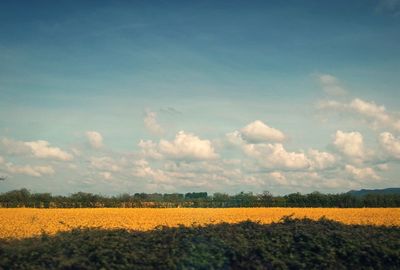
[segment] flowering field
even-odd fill
[[[53,209],[13,208],[15,209],[0,209],[0,238],[23,238],[40,235],[42,232],[52,234],[61,231],[68,231],[74,228],[90,228],[113,229],[119,228],[144,231],[151,230],[158,226],[175,227],[180,224],[188,226],[194,224],[201,225],[214,224],[223,222],[236,223],[247,220],[258,221],[267,224],[278,221],[284,216],[292,215],[297,218],[307,217],[316,220],[324,216],[328,219],[335,220],[347,224],[400,226],[400,208],[356,208],[352,209],[330,208],[222,208],[215,209],[203,208],[171,208],[165,209],[143,208],[118,208]]]

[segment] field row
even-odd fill
[[[119,228],[144,231],[153,229],[158,226],[174,227],[180,224],[188,226],[195,224],[199,225],[214,224],[223,222],[234,223],[247,220],[258,221],[265,224],[279,221],[284,216],[292,215],[297,218],[307,217],[316,220],[324,217],[347,224],[400,226],[400,208],[357,208],[351,209],[329,208],[221,208],[214,209],[204,208],[171,208],[165,209],[143,208],[95,208],[73,209],[49,209],[16,208],[12,209],[0,209],[0,238],[23,238],[40,235],[42,233],[54,234],[60,231],[67,231],[77,227],[110,229]]]

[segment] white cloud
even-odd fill
[[[57,147],[51,147],[49,146],[49,142],[42,140],[37,141],[25,142],[26,143],[24,144],[30,148],[32,153],[35,157],[44,158],[52,158],[61,160],[65,161],[72,160],[73,156]]]
[[[5,160],[1,155],[0,157],[0,164],[2,164],[6,161]]]
[[[350,174],[354,179],[363,180],[379,180],[380,178],[373,169],[369,167],[363,168],[357,168],[351,165],[346,165],[345,168],[346,172]]]
[[[161,159],[162,157],[163,156],[159,153],[157,143],[154,142],[150,140],[145,141],[141,139],[138,145],[141,149],[142,154],[146,157],[154,159]]]
[[[50,166],[35,166],[27,165],[21,166],[15,165],[11,163],[7,163],[6,166],[8,172],[14,174],[22,174],[31,176],[38,177],[45,175],[51,175],[55,173],[54,169]]]
[[[92,147],[97,149],[102,147],[103,145],[103,139],[102,135],[98,132],[94,131],[87,131],[86,133],[87,139],[88,137],[89,142]]]
[[[183,131],[178,132],[178,133],[173,141],[169,141],[162,139],[157,145],[151,141],[141,141],[138,145],[142,147],[142,151],[152,157],[162,157],[166,159],[187,160],[203,160],[214,159],[218,157],[211,142],[208,140],[203,140],[196,136],[190,133],[186,133]]]
[[[363,137],[359,132],[351,132],[347,133],[340,130],[338,130],[335,135],[334,141],[333,144],[339,151],[348,157],[355,159],[362,160],[366,159],[366,152],[364,148],[364,144]]]
[[[112,174],[109,172],[101,172],[98,174],[106,180],[112,180],[113,178]]]
[[[180,131],[175,137],[174,141],[170,142],[165,140],[160,140],[159,147],[161,153],[165,156],[180,159],[196,159],[200,160],[209,159],[213,159],[217,157],[217,156],[211,143],[209,140],[203,140],[198,137],[194,135],[189,133],[185,133],[184,131]]]
[[[322,83],[326,85],[337,84],[338,82],[337,78],[329,74],[320,74],[318,77],[320,83]]]
[[[323,110],[332,110],[337,111],[350,112],[358,115],[364,118],[369,123],[371,127],[375,129],[379,127],[388,127],[396,131],[400,131],[400,119],[394,114],[389,113],[383,105],[378,105],[372,101],[370,102],[357,98],[348,103],[339,102],[334,100],[322,101],[318,103],[317,108]]]
[[[350,107],[356,112],[366,117],[375,121],[374,124],[376,126],[386,126],[391,128],[397,131],[400,131],[400,120],[395,117],[387,112],[385,107],[381,105],[381,106],[376,105],[375,102],[370,102],[364,101],[360,99],[355,99],[350,103]]]
[[[357,98],[353,100],[352,100],[350,104],[350,108],[354,109],[355,111],[359,113],[367,116],[376,118],[379,120],[384,122],[389,120],[390,117],[387,115],[385,107],[376,105],[375,102],[368,102]]]
[[[268,175],[277,183],[281,185],[284,185],[285,186],[289,184],[285,176],[285,175],[280,172],[279,172],[275,171],[277,172],[273,172]]]
[[[332,166],[336,163],[336,159],[335,156],[327,152],[321,152],[317,150],[311,149],[308,151],[308,155],[311,163],[311,167],[315,169],[319,169],[322,170],[328,168]]]
[[[384,164],[378,164],[377,166],[378,170],[383,171],[387,171],[389,169],[389,165],[386,163],[382,163]]]
[[[273,178],[274,181],[282,186],[286,186],[291,187],[291,189],[295,188],[295,190],[299,191],[304,190],[304,188],[308,189],[312,187],[317,187],[322,183],[323,179],[317,172],[309,171],[286,171],[284,177],[285,181],[284,179],[280,184],[278,180],[274,180]],[[276,175],[279,177],[279,174]]]
[[[241,148],[245,154],[249,157],[255,158],[258,163],[263,167],[270,168],[296,170],[307,169],[316,170],[322,170],[333,166],[336,162],[335,156],[327,152],[322,152],[314,149],[310,149],[307,156],[306,154],[301,152],[299,153],[286,151],[283,145],[279,143],[271,144],[261,143],[253,144],[243,140],[241,133],[237,131],[226,134],[226,140],[231,144]]]
[[[395,159],[400,159],[400,138],[397,138],[392,134],[388,132],[384,132],[380,134],[379,139],[380,144],[387,154],[388,154],[392,157],[397,158]]]
[[[23,154],[28,154],[31,152],[30,149],[24,142],[6,138],[2,137],[4,138],[1,138],[1,143],[7,153],[12,154],[20,155]]]
[[[149,162],[143,159],[142,159],[135,162],[134,163],[135,166],[132,174],[137,177],[144,178],[149,178],[157,183],[162,182],[167,182],[169,178],[167,176],[162,170],[156,169],[151,168]]]
[[[157,121],[157,116],[156,112],[148,111],[147,110],[144,119],[143,119],[146,129],[153,134],[158,135],[162,135],[164,132],[163,128],[161,127]]]
[[[239,146],[246,143],[243,139],[240,132],[239,131],[235,131],[226,134],[226,138],[229,143],[233,145]]]
[[[245,144],[242,148],[247,155],[256,159],[261,166],[266,168],[283,169],[295,170],[308,168],[310,166],[310,162],[304,153],[288,152],[285,149],[282,144]]]
[[[281,142],[285,140],[285,136],[280,130],[270,127],[261,121],[260,120],[256,120],[240,130],[242,137],[247,141],[251,143],[274,142]]]
[[[348,105],[335,100],[322,100],[317,103],[317,109],[324,110],[338,110],[336,111],[348,109]]]
[[[112,158],[104,156],[105,157],[92,157],[89,159],[91,167],[99,170],[116,172],[121,170],[121,168]]]
[[[317,80],[323,89],[325,93],[330,94],[328,95],[333,95],[337,96],[346,94],[346,90],[341,86],[339,80],[335,77],[329,74],[320,74],[317,76]]]
[[[176,187],[186,187],[190,188],[199,187],[214,189],[217,187],[221,189],[227,185],[237,184],[239,183],[244,184],[243,179],[246,177],[237,165],[230,164],[226,164],[221,160],[206,160],[195,162],[178,162],[171,160],[166,160],[162,162],[161,166],[157,166],[156,164],[152,164],[148,161],[143,159],[134,162],[132,173],[134,176],[151,181],[151,183],[159,185],[170,185]]]
[[[1,143],[7,153],[11,154],[20,155],[32,155],[36,157],[41,158],[56,159],[64,161],[68,161],[73,159],[73,155],[65,151],[64,151],[57,147],[50,146],[50,142],[43,140],[24,142],[6,138],[2,138]]]

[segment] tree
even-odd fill
[[[262,204],[262,206],[272,206],[273,202],[273,195],[268,191],[263,191],[263,193],[258,196],[258,197]]]

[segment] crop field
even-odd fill
[[[264,224],[246,221],[233,224],[225,223],[197,226],[160,227],[154,230],[144,231],[132,231],[121,229],[80,228],[58,233],[54,235],[44,235],[20,239],[0,239],[0,269],[386,269],[400,269],[400,228],[395,226],[349,225],[325,219],[318,220],[285,218],[278,223]]]
[[[351,209],[331,208],[223,208],[216,209],[202,208],[171,208],[165,209],[143,208],[94,208],[72,209],[48,209],[15,208],[11,209],[0,209],[0,238],[7,239],[18,239],[41,235],[43,233],[52,235],[58,232],[69,231],[76,228],[119,229],[124,229],[132,231],[148,231],[160,226],[175,227],[179,225],[189,226],[194,225],[206,225],[224,223],[237,223],[248,220],[265,224],[277,222],[284,216],[291,216],[295,218],[302,218],[306,217],[313,220],[317,220],[323,217],[346,224],[355,225],[400,226],[400,208],[355,208]]]

